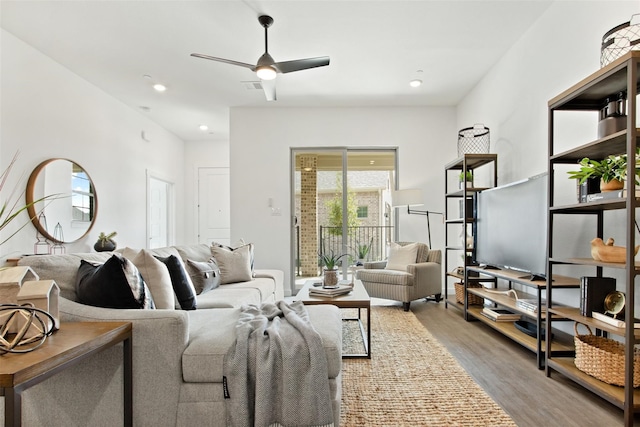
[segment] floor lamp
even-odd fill
[[[400,190],[392,191],[391,195],[392,203],[392,207],[396,207],[407,206],[407,213],[412,214],[423,215],[427,217],[428,244],[430,249],[432,246],[431,242],[430,223],[430,214],[444,215],[444,213],[425,210],[420,210],[412,209],[411,206],[419,206],[424,205],[422,198],[422,191],[418,189],[406,189],[404,190]]]

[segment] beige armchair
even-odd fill
[[[364,268],[357,271],[356,278],[361,280],[370,297],[389,299],[403,302],[404,311],[409,311],[411,301],[422,298],[432,299],[438,303],[441,299],[442,285],[441,250],[430,250],[425,243],[417,243],[418,248],[415,262],[407,264],[405,270],[387,269],[387,261],[365,262]],[[406,246],[412,242],[399,242],[399,246]]]

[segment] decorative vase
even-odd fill
[[[111,239],[107,239],[109,240],[98,240],[94,245],[94,249],[98,252],[109,251],[113,251],[115,250],[117,246],[116,242]]]
[[[600,190],[601,192],[605,192],[619,190],[624,188],[624,182],[616,179],[612,179],[611,181],[605,182],[601,180],[600,185]]]
[[[338,282],[338,270],[334,268],[335,269],[328,270],[330,269],[324,269],[323,271],[323,275],[324,279],[323,286],[326,287],[336,286]]]

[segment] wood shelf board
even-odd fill
[[[568,205],[554,206],[550,208],[550,213],[557,214],[578,214],[582,215],[587,214],[597,214],[602,211],[611,210],[618,210],[626,208],[626,199],[622,198],[620,199],[600,200],[592,202],[577,203]],[[636,198],[637,207],[640,207],[640,198]]]
[[[626,144],[627,134],[626,129],[611,134],[604,137],[560,153],[549,156],[551,163],[558,164],[577,164],[582,158],[587,157],[591,159],[601,160],[612,154],[621,154],[626,152]],[[635,131],[640,133],[640,128]]]
[[[549,261],[556,264],[563,264],[582,265],[598,267],[604,267],[618,269],[626,269],[626,263],[616,263],[596,261],[590,258],[568,258],[564,259],[558,258],[550,258]],[[635,264],[635,269],[636,273],[640,272],[640,262],[636,261]]]
[[[469,197],[474,193],[483,191],[495,187],[467,187],[466,189],[467,197]],[[453,192],[446,193],[444,197],[451,198],[463,198],[464,196],[464,192],[461,188],[461,190],[457,190]]]
[[[582,323],[587,325],[593,329],[599,329],[623,337],[625,336],[625,328],[619,328],[591,317],[581,316],[579,308],[559,306],[550,308],[550,312],[555,315],[572,320],[576,322]],[[636,340],[640,339],[640,329],[636,328],[634,334]],[[578,331],[582,334],[588,333],[584,328]]]
[[[452,161],[445,165],[445,170],[462,170],[464,164],[466,161],[467,168],[470,169],[477,168],[484,165],[488,164],[497,160],[497,154],[476,154],[472,153],[470,154],[466,154]]]
[[[629,61],[638,68],[638,62],[640,59],[640,52],[636,51],[631,51],[593,73],[550,100],[548,103],[549,109],[566,110],[598,110],[602,108],[603,101],[608,97],[616,94],[621,91],[627,92],[627,62]]]
[[[517,313],[532,318],[536,318],[537,314],[527,310],[517,307],[516,300],[506,295],[494,293],[485,288],[467,288],[468,292],[478,296],[492,301],[499,305]],[[530,298],[535,298],[534,294],[530,296],[529,295],[523,296],[521,292],[519,296]],[[540,317],[544,320],[546,316],[546,312],[542,312]],[[508,289],[502,288],[495,289],[501,291],[505,291]]]
[[[597,394],[611,403],[622,409],[624,408],[624,387],[607,384],[579,370],[575,365],[575,359],[572,357],[553,357],[547,359],[548,366],[558,372],[571,379],[585,388]],[[634,392],[633,402],[634,412],[640,411],[640,389],[635,389]]]
[[[448,296],[447,301],[447,303],[449,307],[453,307],[461,311],[463,311],[464,307],[464,305],[457,302],[455,297],[455,293],[452,293],[454,294]]]
[[[522,277],[525,273],[517,271],[504,269],[487,269],[482,267],[468,266],[468,270],[510,281],[534,288],[546,288],[546,281],[537,280],[533,281]],[[580,288],[579,279],[561,275],[554,275],[552,283],[553,288]]]
[[[483,323],[488,325],[534,353],[537,352],[537,339],[526,334],[517,329],[512,322],[495,322],[481,314],[482,308],[481,306],[469,306],[468,313]],[[554,340],[552,343],[552,352],[565,352],[574,350],[573,346],[568,344],[564,341],[557,341],[555,338],[556,335],[562,333],[554,330]],[[545,340],[541,340],[541,352],[544,353],[546,346]]]
[[[464,275],[459,274],[454,272],[447,272],[446,275],[450,277],[456,278],[457,279],[462,280],[464,279]]]

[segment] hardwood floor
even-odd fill
[[[623,411],[555,372],[548,378],[543,370],[537,370],[535,355],[487,326],[477,321],[465,322],[460,310],[450,307],[446,310],[444,302],[437,303],[420,300],[411,303],[411,310],[432,334],[447,348],[474,379],[514,420],[519,427],[562,426],[598,427],[623,426]],[[379,304],[401,304],[382,300],[374,300]],[[636,415],[635,425],[640,426],[640,416]]]

